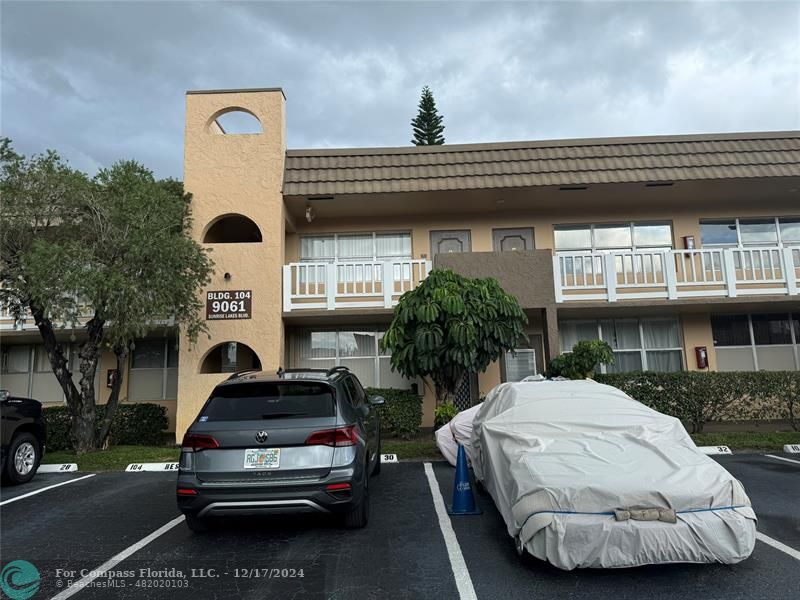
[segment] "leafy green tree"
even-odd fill
[[[0,209],[0,299],[19,319],[29,310],[38,329],[52,369],[64,393],[71,416],[71,439],[75,450],[81,454],[105,444],[118,404],[128,352],[134,340],[155,328],[173,324],[183,328],[192,342],[206,326],[201,319],[200,288],[208,282],[213,265],[207,253],[191,237],[190,195],[184,193],[181,181],[155,179],[150,171],[134,161],[121,161],[91,177],[71,168],[53,151],[27,158],[14,152],[8,139],[0,141],[0,190],[3,200]],[[109,400],[100,423],[96,420],[94,380],[103,347],[111,348],[117,360]],[[84,332],[79,341],[79,382],[75,385],[58,328],[67,326]]]
[[[505,292],[494,278],[474,279],[461,276],[452,271],[434,269],[417,288],[403,294],[395,310],[393,320],[381,342],[383,349],[391,351],[391,368],[408,378],[428,377],[434,382],[438,404],[452,399],[462,380],[470,373],[483,371],[507,351],[512,350],[522,341],[527,341],[523,328],[527,320],[515,297]]]
[[[418,107],[418,114],[411,122],[414,138],[411,142],[417,146],[432,145],[441,145],[445,143],[445,139],[442,135],[444,131],[443,118],[438,112],[433,95],[428,86],[422,88],[421,98]]]
[[[613,364],[614,360],[613,352],[608,343],[600,340],[582,340],[575,344],[571,352],[562,354],[552,359],[548,366],[547,373],[548,377],[555,377],[559,376],[571,379],[579,379],[594,378],[596,365],[601,364]]]

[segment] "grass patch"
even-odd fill
[[[428,459],[444,459],[436,446],[435,440],[427,436],[410,440],[394,439],[383,439],[381,442],[381,453],[396,454],[399,460]]]
[[[106,471],[120,471],[125,469],[128,464],[146,462],[177,462],[180,454],[180,448],[165,446],[143,446],[122,445],[111,447],[107,450],[100,450],[79,456],[71,451],[58,451],[45,453],[42,464],[77,463],[79,470],[91,472]]]
[[[718,446],[725,445],[736,451],[747,450],[770,451],[781,451],[785,444],[800,444],[800,432],[715,432],[713,433],[692,434],[692,438],[698,446]]]
[[[79,456],[70,451],[59,451],[46,453],[42,464],[77,463],[79,471],[94,472],[124,470],[128,464],[140,462],[177,462],[181,449],[170,446],[141,446],[121,445]],[[785,444],[800,444],[800,432],[776,432],[772,433],[752,432],[717,432],[691,435],[697,446],[712,446],[725,445],[736,451],[748,450],[763,451],[781,451]],[[428,434],[409,440],[390,438],[382,440],[382,453],[394,453],[402,460],[439,460],[443,458],[438,449],[434,439]]]

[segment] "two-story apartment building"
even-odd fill
[[[401,293],[418,285],[432,267],[450,268],[469,276],[493,276],[517,298],[528,316],[530,344],[478,374],[460,396],[465,404],[499,383],[543,371],[548,360],[581,339],[603,338],[614,348],[615,362],[608,370],[796,370],[800,362],[800,131],[592,139],[390,148],[287,150],[285,146],[285,97],[280,89],[187,92],[184,185],[193,195],[194,236],[211,251],[217,269],[205,295],[210,336],[191,345],[166,327],[134,346],[127,387],[128,401],[153,400],[167,404],[179,437],[213,387],[230,372],[252,368],[349,366],[368,387],[407,387],[416,383],[425,395],[424,425],[433,423],[433,394],[420,382],[407,381],[392,370],[378,343]],[[3,379],[45,401],[56,381],[42,372],[40,353],[28,324],[6,325],[3,343]],[[231,111],[247,113],[256,125],[254,133],[228,134],[220,122]]]

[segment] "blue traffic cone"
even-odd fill
[[[448,513],[452,515],[473,515],[482,514],[482,512],[476,505],[472,489],[466,454],[463,446],[459,445],[458,452],[453,494],[453,503],[448,509]]]

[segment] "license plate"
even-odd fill
[[[264,449],[248,449],[245,451],[244,466],[245,469],[277,469],[280,465],[280,448]]]

